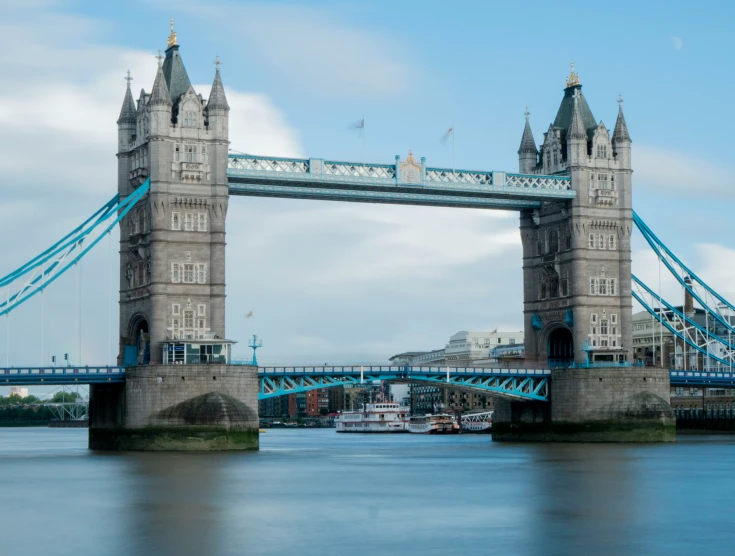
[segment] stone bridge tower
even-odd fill
[[[207,102],[193,89],[181,56],[173,25],[164,57],[159,55],[159,66],[151,93],[141,91],[137,104],[133,100],[129,81],[118,123],[118,190],[122,199],[150,178],[150,191],[120,223],[120,362],[127,364],[160,363],[162,358],[161,342],[173,339],[225,338],[225,220],[228,204],[228,190],[226,174],[228,154],[228,105],[220,76],[218,63],[210,96]]]
[[[568,174],[576,194],[574,201],[544,203],[540,209],[521,213],[520,222],[523,250],[525,342],[527,359],[560,364],[589,361],[608,362],[630,361],[632,356],[632,317],[630,237],[632,228],[631,143],[620,100],[616,124],[611,138],[605,124],[596,122],[582,92],[582,87],[573,66],[558,113],[545,134],[540,152],[536,147],[526,112],[526,124],[518,153],[521,172],[549,175]]]

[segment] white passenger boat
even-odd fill
[[[407,420],[408,408],[395,402],[382,402],[364,404],[362,411],[347,411],[340,413],[335,422],[337,432],[354,433],[402,433],[407,431]]]
[[[463,432],[486,433],[491,432],[492,424],[492,418],[493,412],[470,413],[462,415],[461,419]]]
[[[436,415],[428,414],[421,416],[411,416],[409,422],[408,427],[409,433],[424,434],[454,434],[459,433],[460,429],[454,417],[448,414],[438,414]]]

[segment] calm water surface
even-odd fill
[[[261,451],[245,454],[100,454],[86,451],[87,430],[34,428],[30,429],[0,429],[0,555],[36,554],[51,555],[309,555],[370,556],[390,554],[432,556],[491,554],[518,555],[704,555],[735,554],[735,436],[681,437],[676,445],[521,445],[492,443],[487,436],[427,437],[412,435],[338,435],[332,430],[270,430],[261,436]]]

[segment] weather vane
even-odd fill
[[[217,54],[215,59],[214,64],[216,67],[216,69],[218,72],[222,63],[220,60],[220,58],[219,54]]]

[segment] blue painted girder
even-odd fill
[[[327,367],[264,367],[259,369],[259,399],[264,399],[323,388],[346,385],[356,385],[378,381],[423,382],[433,385],[466,389],[516,400],[548,401],[550,370],[504,369],[492,369],[479,367],[463,368],[375,366],[365,367]]]
[[[674,386],[714,387],[726,387],[735,388],[735,372],[714,372],[700,371],[670,370],[670,384]]]
[[[105,383],[116,382],[120,383],[125,381],[125,368],[118,366],[52,367],[22,367],[0,368],[0,385],[61,385]]]

